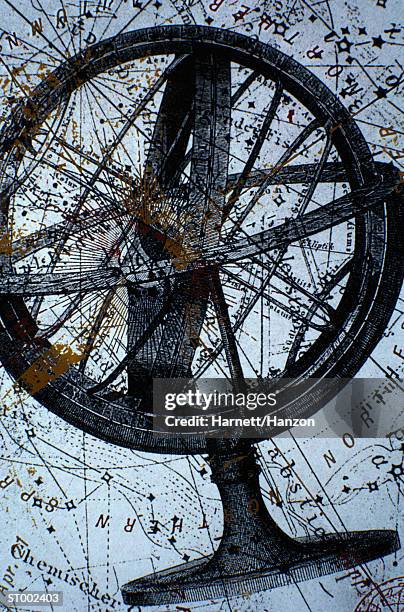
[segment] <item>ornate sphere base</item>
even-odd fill
[[[217,551],[212,555],[131,581],[122,587],[123,603],[130,605],[156,605],[207,600],[215,598],[236,596],[297,583],[354,567],[395,552],[401,546],[397,533],[391,530],[375,530],[328,534],[320,538],[314,537],[292,538],[283,532],[270,515],[263,500],[259,484],[259,468],[255,460],[254,451],[250,448],[245,455],[234,455],[225,457],[221,454],[211,458],[212,478],[218,487],[222,498],[225,519],[223,536]]]

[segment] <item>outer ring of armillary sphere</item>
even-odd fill
[[[360,189],[381,179],[366,142],[354,120],[332,92],[313,74],[291,58],[269,45],[233,32],[200,26],[167,26],[129,32],[98,43],[63,63],[46,79],[35,88],[28,102],[16,108],[0,134],[0,157],[4,164],[11,163],[17,166],[18,161],[13,152],[15,142],[35,124],[39,124],[84,82],[101,73],[126,62],[153,55],[199,53],[209,50],[262,74],[266,78],[278,81],[323,124],[332,125],[334,144],[342,161],[351,189]],[[398,255],[402,250],[400,235],[402,208],[396,196],[383,198],[370,210],[355,216],[355,251],[345,292],[336,310],[337,326],[331,331],[323,332],[301,358],[295,362],[287,373],[287,378],[349,378],[354,376],[379,342],[391,315],[402,283],[402,264]],[[146,451],[183,454],[203,452],[205,448],[205,438],[191,435],[187,440],[153,432],[143,414],[132,410],[123,402],[116,402],[97,395],[89,395],[85,389],[92,381],[72,367],[66,374],[51,382],[34,396],[46,407],[70,423],[100,438],[119,445]],[[0,311],[3,324],[0,339],[0,360],[13,378],[18,379],[42,353],[50,348],[49,342],[36,343],[34,338],[36,326],[21,296],[3,295]],[[314,384],[308,392],[278,413],[280,417],[306,417],[316,412],[330,398]],[[7,219],[10,193],[3,189],[1,196],[3,219]]]

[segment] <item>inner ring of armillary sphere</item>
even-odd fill
[[[201,452],[206,446],[202,436],[183,438],[153,432],[149,391],[153,378],[201,376],[298,378],[352,377],[370,354],[387,325],[402,280],[393,259],[398,245],[399,210],[387,201],[397,178],[374,163],[359,129],[333,93],[308,70],[274,48],[238,34],[206,27],[171,26],[131,32],[96,44],[64,62],[45,77],[29,96],[16,104],[1,133],[2,273],[0,358],[11,376],[51,411],[84,430],[116,444],[144,450],[179,453]],[[313,382],[305,394],[280,410],[278,416],[307,416],[318,410],[326,399]]]

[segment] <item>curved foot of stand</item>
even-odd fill
[[[392,553],[401,547],[396,531],[379,530],[340,534],[330,534],[320,540],[311,538],[301,538],[294,540],[300,551],[293,554],[293,558],[287,562],[261,564],[262,554],[254,561],[261,566],[250,569],[251,561],[238,552],[239,571],[228,569],[235,565],[224,556],[216,554],[191,562],[184,567],[184,564],[132,581],[122,587],[123,602],[128,605],[157,605],[206,600],[216,598],[235,596],[248,592],[257,592],[311,579],[347,569]],[[259,548],[262,552],[262,541]]]

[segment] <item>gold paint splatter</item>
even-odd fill
[[[29,393],[34,394],[41,390],[50,382],[55,380],[61,376],[73,365],[78,363],[84,358],[84,354],[76,354],[70,346],[62,344],[56,344],[51,347],[42,355],[17,379],[16,384],[28,391]]]

